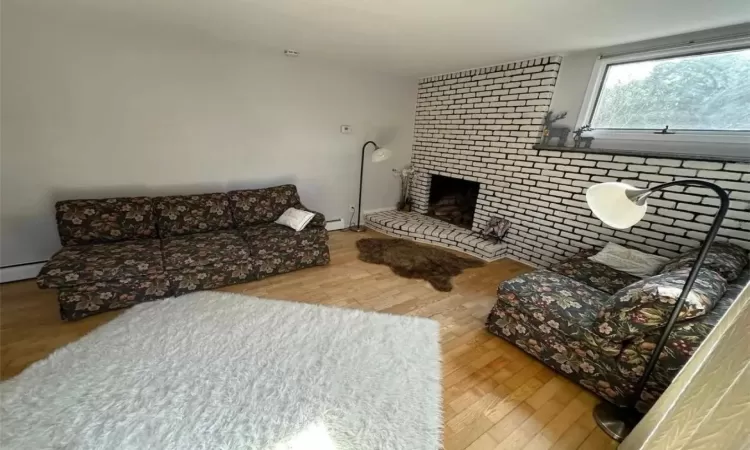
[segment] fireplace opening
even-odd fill
[[[437,175],[432,175],[431,184],[427,215],[434,217],[465,228],[471,228],[480,187],[479,183],[471,181]]]

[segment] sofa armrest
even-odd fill
[[[646,412],[653,403],[670,384],[674,378],[688,361],[703,339],[702,330],[691,330],[683,325],[678,324],[670,335],[665,348],[662,350],[659,361],[651,375],[636,407],[640,412]],[[617,371],[623,379],[623,384],[636,384],[644,372],[646,366],[653,355],[653,351],[660,336],[656,334],[641,336],[627,343],[617,358]]]
[[[295,207],[298,209],[314,213],[315,215],[308,225],[312,226],[325,227],[326,222],[325,217],[322,213],[317,212],[310,209],[301,204],[300,204]]]
[[[678,323],[670,334],[665,347],[659,357],[659,361],[650,377],[637,408],[643,412],[655,401],[668,386],[697,349],[703,340],[710,331],[711,327],[697,319],[682,323]],[[653,355],[653,351],[660,337],[659,333],[654,333],[638,337],[628,343],[617,358],[618,371],[621,376],[632,383],[637,383],[644,371],[646,366]]]
[[[662,351],[656,368],[666,373],[669,368],[672,377],[685,364],[712,330],[720,321],[737,298],[743,286],[730,286],[724,295],[707,315],[677,322],[671,332],[665,347]],[[634,380],[639,377],[652,355],[653,351],[661,336],[663,329],[661,328],[647,334],[639,336],[628,342],[619,358],[619,364],[624,375],[632,375]],[[750,270],[745,275],[744,282],[750,280]]]

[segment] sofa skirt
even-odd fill
[[[299,249],[289,253],[271,255],[243,263],[219,263],[209,266],[203,266],[164,273],[141,278],[125,278],[60,288],[58,296],[61,318],[66,321],[72,321],[108,311],[131,307],[136,304],[197,291],[214,289],[230,285],[248,282],[279,274],[330,263],[330,253],[327,245]]]

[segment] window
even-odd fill
[[[676,49],[601,58],[595,66],[578,126],[589,124],[596,138],[647,140],[718,142],[750,144],[750,41],[744,40],[707,45],[695,45]]]

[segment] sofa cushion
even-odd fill
[[[108,311],[129,307],[136,304],[172,295],[171,282],[167,274],[162,273],[136,278],[125,277],[118,279],[73,286],[60,289],[58,300],[62,319],[68,321],[81,319],[96,314]]]
[[[321,213],[308,209],[301,204],[294,207],[300,210],[310,212],[314,214],[312,220],[308,223],[308,227],[325,227],[326,223],[325,216]]]
[[[749,284],[750,286],[750,263],[743,270],[735,280],[728,284],[727,289],[722,298],[717,304],[712,312],[713,313],[728,301],[730,305]]]
[[[122,198],[71,200],[57,202],[55,206],[58,231],[62,246],[106,243],[139,239],[157,238],[156,226],[151,199],[146,197]]]
[[[639,250],[626,247],[609,241],[600,252],[588,258],[592,261],[597,262],[608,266],[619,271],[643,278],[656,275],[669,259],[665,257],[646,253]]]
[[[298,207],[301,203],[295,185],[284,185],[261,189],[232,191],[228,192],[232,214],[238,227],[244,227],[273,222],[277,219],[290,207]]]
[[[219,261],[212,265],[188,267],[172,272],[169,275],[175,294],[180,295],[193,291],[214,289],[229,285],[243,283],[255,280],[258,278],[248,261]]]
[[[96,282],[113,280],[131,277],[135,278],[158,274],[163,272],[160,244],[159,240],[137,240],[131,241],[101,244],[73,246],[65,247],[58,252],[43,266],[37,279],[38,284],[42,287],[67,287]]]
[[[315,213],[294,208],[288,208],[275,222],[275,223],[286,226],[298,232],[303,230],[312,220],[315,216]]]
[[[291,249],[308,248],[318,246],[326,246],[327,238],[327,231],[321,227],[313,227],[309,226],[298,232],[288,227],[278,224],[273,223],[258,225],[240,230],[240,233],[247,243],[248,248],[252,256],[262,256],[272,254],[284,249]]]
[[[502,302],[525,313],[529,320],[543,332],[553,330],[579,341],[586,342],[598,351],[611,355],[618,355],[622,345],[612,343],[591,331],[598,313],[609,297],[606,293],[585,284],[551,271],[540,269],[519,276],[501,283],[498,288],[498,308]]]
[[[749,262],[748,251],[730,243],[714,243],[711,246],[701,267],[702,268],[714,270],[720,274],[729,282],[734,281],[739,275],[742,270]],[[660,273],[666,273],[681,269],[693,267],[697,258],[700,249],[696,248],[685,253],[667,262]]]
[[[710,313],[696,318],[677,322],[674,327],[659,358],[659,362],[650,377],[640,403],[647,407],[657,399],[692,356],[714,327],[722,318],[739,294],[736,290],[730,294],[729,288]],[[635,384],[643,373],[661,336],[661,330],[657,329],[649,333],[635,338],[626,342],[618,359],[618,370],[623,377]]]
[[[161,238],[229,229],[233,227],[233,222],[229,206],[229,200],[227,195],[223,193],[213,193],[200,195],[157,197],[154,201],[159,234]]]
[[[291,272],[300,269],[315,266],[326,265],[330,263],[330,254],[327,245],[318,245],[320,246],[293,248],[294,247],[284,247],[278,248],[274,251],[265,252],[263,255],[256,255],[251,258],[251,269],[254,275],[259,278],[264,278],[273,275]]]
[[[642,278],[623,272],[619,271],[608,266],[588,259],[591,252],[583,252],[564,262],[550,268],[551,270],[610,294],[612,294],[625,287],[640,280]]]
[[[235,230],[229,230],[165,238],[162,243],[165,270],[171,271],[187,268],[213,265],[218,263],[247,262],[249,254],[244,241]]]
[[[661,374],[655,373],[654,378],[661,378],[668,383],[693,354],[702,342],[723,317],[745,287],[750,281],[750,267],[746,267],[735,282],[729,286],[710,312],[705,315],[691,319],[677,322],[670,335],[665,348],[662,352],[657,370],[664,369]],[[618,360],[620,370],[624,375],[636,380],[642,373],[661,335],[660,330],[655,330],[650,333],[636,338],[627,344]]]
[[[665,325],[682,290],[691,269],[687,268],[672,272],[654,276],[635,283],[615,293],[606,307],[601,310],[595,326],[596,332],[602,336],[618,342],[648,333]],[[708,314],[724,293],[727,287],[727,282],[722,276],[713,270],[701,269],[689,294],[680,312],[679,321]]]

